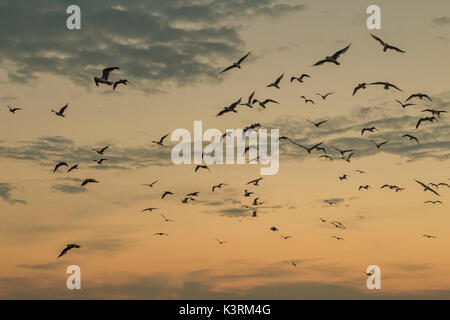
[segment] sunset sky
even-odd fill
[[[444,113],[435,123],[425,122],[415,127],[425,108],[450,111],[450,11],[448,0],[369,1],[361,0],[325,1],[300,0],[76,1],[0,1],[0,242],[0,299],[295,299],[450,298],[450,241],[449,188],[439,186],[440,198],[418,186],[415,179],[428,183],[450,182],[450,115]],[[283,141],[280,145],[280,172],[263,178],[258,187],[245,184],[261,175],[259,165],[214,165],[194,173],[195,165],[173,165],[170,156],[173,144],[168,137],[163,148],[150,142],[181,127],[193,132],[194,120],[203,120],[203,128],[236,129],[258,122],[307,147],[322,141],[333,162]],[[237,112],[214,117],[222,109],[242,97],[244,102],[253,90],[257,99],[271,98],[280,102],[266,108],[238,106]],[[93,77],[109,66],[121,67],[110,74],[111,80],[128,79],[130,83],[115,90],[105,85],[95,86]],[[367,290],[365,270],[370,264],[381,267],[381,290]],[[82,273],[81,290],[66,289],[66,267],[78,264]],[[76,3],[81,9],[81,30],[66,29],[66,7]],[[382,30],[368,30],[366,8],[374,3],[380,6]],[[326,64],[315,67],[311,65],[351,43],[350,49],[339,58],[341,65]],[[390,81],[405,92],[372,85],[352,96],[353,89],[361,82]],[[415,105],[403,109],[395,100],[403,101],[416,92],[427,93],[433,101],[414,99]],[[371,33],[407,52],[384,52]],[[219,75],[221,70],[250,51],[250,56],[238,68]],[[356,150],[349,164],[342,160],[333,147]],[[255,219],[248,208],[256,196],[263,202]],[[109,145],[102,166],[92,162],[100,157],[93,150]],[[198,200],[184,204],[180,201],[187,193],[200,191]],[[60,160],[80,168],[66,174],[67,168],[53,169]],[[81,246],[56,259],[67,243],[76,243]],[[310,74],[304,83],[289,82],[291,75]],[[64,119],[49,111],[61,107],[69,102]],[[279,89],[265,87],[284,72]],[[403,187],[401,192],[379,188],[385,183]],[[101,183],[80,187],[84,178],[95,178]],[[361,128],[374,126],[380,131],[361,135]],[[306,121],[329,120],[318,129]],[[417,136],[419,144],[400,137],[405,134]],[[390,142],[378,150],[370,140]],[[336,229],[329,221],[341,221],[347,229]],[[336,92],[323,101],[316,93]],[[315,100],[315,105],[303,103],[302,95]],[[224,187],[211,193],[211,186],[226,182]],[[12,115],[5,106],[23,108]],[[175,194],[161,200],[162,192],[169,190]],[[149,214],[140,211],[147,207],[159,208]],[[245,188],[256,193],[250,197],[243,197]],[[369,184],[372,189],[358,191],[358,186]],[[152,189],[141,185],[159,180]],[[441,200],[442,204],[424,204],[428,200]],[[345,173],[350,177],[343,182],[337,178]],[[169,233],[167,237],[152,236],[157,232]],[[436,239],[426,239],[423,234],[435,235]],[[162,214],[176,222],[164,222]],[[324,201],[332,199],[337,203],[331,206]],[[228,242],[220,246],[214,238]],[[293,236],[286,241],[280,235]]]

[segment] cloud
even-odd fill
[[[18,264],[17,267],[26,269],[35,270],[52,270],[61,265],[61,262],[49,262],[51,263],[41,264]]]
[[[216,300],[228,299],[239,300],[305,300],[324,299],[328,300],[381,299],[450,299],[450,290],[425,290],[389,292],[384,290],[374,291],[359,289],[345,282],[326,283],[301,281],[289,282],[277,282],[248,287],[244,290],[237,288],[217,289],[213,287],[209,281],[185,280],[179,285],[172,285],[165,274],[152,274],[154,275],[140,276],[126,275],[125,277],[119,275],[108,277],[115,280],[108,283],[91,283],[81,290],[68,291],[64,286],[53,284],[39,284],[39,279],[22,277],[10,278],[0,278],[0,297],[10,299],[138,299],[161,299]]]
[[[450,17],[444,16],[441,17],[433,19],[433,22],[434,24],[439,26],[448,25],[450,24]]]
[[[24,141],[20,141],[14,146],[0,145],[0,157],[8,159],[31,161],[35,164],[46,167],[52,170],[58,161],[65,161],[70,165],[79,164],[81,168],[86,167],[99,170],[108,170],[112,169],[121,170],[135,168],[140,168],[152,165],[165,165],[172,164],[170,156],[170,149],[158,148],[144,146],[142,147],[127,147],[123,148],[112,146],[104,156],[109,160],[100,166],[93,163],[93,159],[98,158],[98,155],[93,151],[91,146],[77,146],[72,140],[59,136],[48,136],[46,137],[40,137],[33,140]],[[58,191],[62,191],[60,187]]]
[[[28,203],[24,200],[14,199],[11,197],[11,192],[14,188],[11,184],[7,183],[0,183],[0,198],[1,198],[5,201],[11,204],[26,204]]]
[[[272,128],[281,128],[280,135],[288,136],[297,143],[307,146],[323,141],[326,152],[334,158],[341,159],[340,154],[333,147],[355,150],[355,155],[351,158],[365,157],[373,155],[381,151],[403,157],[410,161],[426,158],[440,160],[446,160],[450,158],[450,139],[447,133],[450,129],[450,123],[444,115],[434,124],[426,124],[418,129],[414,129],[418,119],[426,114],[420,112],[415,116],[406,113],[402,110],[392,111],[379,105],[368,108],[354,107],[350,116],[340,116],[328,119],[327,123],[318,130],[312,126],[305,126],[306,120],[301,120],[290,118],[280,118],[265,126]],[[306,151],[288,142],[281,142],[280,147],[280,159],[303,159],[309,155]],[[450,104],[447,92],[433,98],[440,110]],[[361,128],[374,126],[380,131],[361,136]],[[419,144],[401,137],[404,134],[411,134],[419,139]],[[381,150],[377,149],[370,139],[376,142],[389,141]],[[317,157],[322,153],[314,150]],[[363,120],[371,117],[371,121]]]
[[[67,185],[61,184],[55,184],[57,185],[53,185],[52,188],[53,190],[65,193],[72,194],[76,194],[86,192],[87,189],[80,186]]]
[[[171,1],[155,0],[150,2],[113,0],[108,2],[80,0],[76,3],[81,9],[81,30],[68,30],[65,24],[67,3],[55,1],[37,0],[25,0],[18,2],[0,2],[0,61],[12,62],[16,67],[8,72],[8,76],[11,81],[26,82],[37,79],[40,72],[61,75],[83,86],[92,85],[92,76],[100,75],[103,68],[109,66],[120,66],[120,71],[113,72],[112,77],[125,77],[131,80],[135,87],[148,91],[160,90],[166,83],[175,83],[182,86],[198,82],[219,81],[218,70],[235,59],[247,50],[240,36],[240,21],[245,22],[250,17],[263,15],[274,18],[284,14],[304,10],[304,6],[300,4],[286,4],[268,0],[233,0],[229,1],[209,0],[189,1],[175,0]]]

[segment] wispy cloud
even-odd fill
[[[8,183],[0,183],[0,198],[1,198],[5,201],[11,204],[26,204],[28,203],[24,200],[16,199],[12,198],[11,193],[15,188],[10,184]]]
[[[0,2],[0,34],[2,50],[0,54],[0,59],[12,62],[16,67],[8,73],[10,81],[27,82],[38,78],[38,73],[49,73],[63,76],[85,87],[92,83],[92,77],[101,74],[101,69],[108,66],[118,66],[122,69],[111,76],[124,77],[132,80],[134,86],[147,91],[159,90],[167,83],[175,83],[181,86],[204,81],[219,81],[218,71],[222,66],[216,61],[231,61],[247,50],[239,33],[240,26],[235,22],[237,18],[245,18],[263,15],[273,17],[306,9],[302,4],[274,3],[270,0],[194,1],[172,1],[158,0],[149,2],[135,1],[118,1],[96,2],[81,0],[76,3],[81,9],[81,31],[67,31],[64,19],[67,4],[55,1],[37,1],[26,0],[19,2]],[[14,30],[13,34],[6,30]]]

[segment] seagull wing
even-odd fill
[[[162,138],[161,136],[160,143],[162,143],[164,139],[169,135],[168,134],[164,135]]]
[[[380,42],[384,47],[385,43],[383,40],[376,36],[372,34],[371,35],[372,37],[379,42]]]
[[[221,73],[223,73],[236,67],[233,65],[231,65],[227,67],[220,72]]]
[[[409,101],[411,99],[420,96],[417,94],[412,94],[412,96],[411,94],[405,102]]]
[[[114,70],[120,69],[118,68],[120,67],[108,67],[110,68],[106,68],[103,70],[102,77],[103,79],[108,80],[109,74]]]
[[[402,92],[404,91],[402,90],[395,85],[393,84],[388,83],[388,86],[392,87]]]
[[[239,65],[249,56],[251,52],[248,52],[248,53],[237,61],[238,66]]]
[[[59,111],[60,113],[64,113],[68,106],[68,104],[66,104],[66,105],[62,107]]]
[[[315,66],[322,65],[323,64],[327,62],[327,61],[328,60],[324,59],[322,60],[321,60],[317,62],[314,64],[312,65]]]
[[[340,55],[346,52],[349,48],[351,44],[348,45],[348,46],[334,53],[332,57],[333,59],[337,59]]]
[[[401,53],[405,53],[406,52],[402,50],[397,47],[390,45],[389,46],[388,44],[387,49],[391,49]]]

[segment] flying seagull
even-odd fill
[[[77,167],[80,165],[77,164],[72,166],[67,170],[67,174],[68,173],[79,168]]]
[[[418,93],[410,95],[406,101],[405,102],[409,101],[409,100],[417,97],[418,98],[421,100],[424,98],[429,99],[427,100],[432,101],[432,99],[426,94],[421,93]]]
[[[199,192],[192,192],[190,193],[189,193],[185,196],[188,197],[198,197],[199,196]]]
[[[265,203],[266,202],[261,202],[257,201],[259,200],[259,197],[258,197],[256,198],[255,198],[252,204],[253,206],[257,206]]]
[[[321,65],[328,62],[329,63],[333,63],[337,65],[341,65],[340,64],[337,60],[341,54],[345,53],[349,48],[351,44],[348,45],[348,46],[336,52],[331,56],[326,56],[324,59],[317,62],[312,66],[316,66]]]
[[[241,63],[249,56],[251,52],[248,52],[246,55],[241,58],[236,62],[235,62],[231,65],[222,70],[220,73],[223,73],[234,68],[238,68],[241,69]]]
[[[150,184],[144,184],[142,185],[147,186],[151,188],[155,185],[153,184],[155,184],[159,181],[157,180],[155,181]]]
[[[437,119],[433,116],[431,117],[423,117],[419,119],[416,125],[416,129],[418,129],[418,128],[422,122],[427,121],[434,123],[433,122]]]
[[[341,156],[345,156],[345,153],[349,152],[353,152],[355,150],[350,149],[346,150],[341,150],[335,147],[332,147],[339,152],[340,152]]]
[[[8,104],[7,107],[11,113],[15,113],[17,111],[22,110],[22,108],[12,107],[11,108]]]
[[[54,112],[57,116],[64,117],[65,117],[64,113],[68,106],[68,104],[67,104],[61,108],[60,109],[59,111],[56,111],[52,109],[51,112]]]
[[[209,167],[206,165],[197,165],[195,169],[195,173],[196,172],[200,169],[208,169],[206,170],[210,171]]]
[[[282,74],[273,82],[267,85],[266,87],[274,87],[278,89],[280,89],[279,84],[282,79],[284,75],[284,73]]]
[[[255,192],[251,192],[246,189],[244,195],[245,197],[249,197]]]
[[[221,245],[227,242],[228,241],[222,241],[216,238],[215,239],[219,244],[220,245]]]
[[[59,162],[59,164],[58,162],[54,168],[53,173],[55,173],[58,169],[58,168],[62,166],[69,167],[67,163],[65,162]]]
[[[305,104],[307,104],[309,102],[313,104],[315,104],[315,103],[312,99],[308,99],[304,96],[299,97],[303,99],[304,99]]]
[[[331,224],[337,228],[342,229],[346,230],[344,229],[346,229],[344,225],[340,222],[338,221],[331,221],[330,224]]]
[[[357,172],[361,174],[365,174],[366,172],[362,170],[356,169],[358,170],[354,170]]]
[[[435,238],[436,238],[436,236],[425,234],[424,234],[421,236],[428,238],[428,239]]]
[[[103,69],[102,76],[103,77],[97,78],[99,77],[94,77],[94,79],[96,86],[99,86],[99,82],[100,83],[106,84],[110,86],[113,85],[113,82],[108,80],[109,75],[113,70],[117,70],[121,68],[118,67],[111,67]]]
[[[419,144],[419,140],[415,137],[409,134],[406,134],[402,136],[402,138],[405,137],[409,138],[410,142],[412,140],[414,140],[418,143],[416,144]]]
[[[216,116],[217,117],[221,116],[226,113],[231,112],[237,113],[236,108],[241,102],[242,98],[240,98],[229,106],[228,107],[224,107]]]
[[[344,181],[342,180],[347,180],[348,179],[348,175],[344,174],[343,175],[338,177],[340,179],[338,180]]]
[[[248,106],[246,107],[253,108],[253,99],[255,92],[256,91],[253,91],[248,98],[247,102],[243,104],[239,104],[241,105]]]
[[[384,141],[378,144],[374,141],[370,139],[368,140],[370,141],[376,145],[377,149],[379,149],[384,145],[390,142],[388,141]]]
[[[322,155],[318,158],[322,158],[327,159],[331,161],[333,161],[333,158],[331,156],[327,155]]]
[[[270,229],[270,230],[274,232],[279,231],[277,227],[272,226]]]
[[[157,232],[152,235],[163,236],[168,236],[168,234],[167,233]]]
[[[105,158],[100,158],[102,159],[94,160],[93,161],[100,165],[105,161],[109,160]]]
[[[186,202],[187,204],[189,200],[194,201],[196,200],[192,197],[186,197],[183,199],[181,199],[181,202],[185,204]]]
[[[366,189],[364,190],[369,190],[370,186],[368,185],[363,185],[359,186],[359,189],[357,190]]]
[[[221,186],[226,186],[226,184],[225,183],[221,183],[217,185],[214,185],[212,188],[212,192],[214,192],[216,188],[220,188],[219,189],[223,187]]]
[[[321,124],[322,125],[324,123],[328,121],[329,120],[323,120],[319,122],[316,123],[311,121],[307,119],[306,120],[312,124],[317,128],[319,128]]]
[[[163,199],[168,195],[173,195],[173,193],[169,191],[165,191],[162,196],[161,199]]]
[[[146,208],[140,211],[143,212],[147,212],[145,211],[152,212],[154,210],[158,209],[159,208],[155,208],[149,207],[151,208]]]
[[[293,237],[288,235],[288,236],[283,235],[279,236],[285,240],[292,238]]]
[[[166,218],[162,213],[161,215],[163,218],[165,222],[176,222],[174,220]]]
[[[397,102],[401,105],[404,110],[406,107],[415,105],[416,104],[410,103],[402,103],[402,102],[398,100],[394,100]]]
[[[344,156],[341,158],[347,162],[350,162],[350,158],[354,155],[354,152],[350,153],[347,157]]]
[[[324,141],[323,141],[319,143],[314,145],[313,146],[309,148],[307,147],[294,142],[294,144],[304,149],[310,154],[311,154],[312,150],[316,149],[318,147],[322,144],[323,144]]]
[[[119,80],[114,82],[113,86],[113,90],[117,89],[116,88],[119,84],[128,85],[128,82],[130,82],[126,79],[121,79]]]
[[[336,236],[332,236],[332,238],[335,238],[337,240],[344,240],[344,238]]]
[[[104,153],[110,146],[108,146],[110,145],[106,146],[98,150],[94,149],[92,149],[98,153],[98,154],[103,155]]]
[[[435,115],[439,118],[440,118],[440,114],[443,113],[448,113],[448,111],[442,110],[429,109],[426,109],[421,111],[422,112],[430,112],[433,116]]]
[[[74,248],[80,248],[82,247],[77,244],[67,244],[66,246],[61,252],[57,258],[59,258],[66,254],[68,251]]]
[[[316,93],[316,95],[319,95],[323,100],[327,100],[325,99],[330,95],[336,93],[334,92],[330,92],[328,93],[327,93],[323,95],[319,93]]]
[[[404,188],[399,187],[395,185],[391,185],[385,184],[384,185],[380,187],[380,189],[387,188],[389,188],[391,190],[395,190],[397,192],[404,190]]]
[[[86,178],[81,184],[81,186],[84,186],[88,184],[89,183],[98,183],[100,182],[96,180],[91,178]]]
[[[426,205],[426,203],[437,204],[441,204],[443,203],[439,200],[433,201],[429,200],[424,202]]]
[[[259,186],[259,182],[263,179],[261,176],[260,178],[252,180],[247,183],[247,185],[249,184],[253,184],[255,186]]]
[[[363,135],[365,131],[368,131],[373,133],[374,131],[378,131],[378,129],[376,127],[372,126],[373,127],[363,128],[361,132],[361,136]]]
[[[439,193],[438,193],[433,189],[427,185],[420,181],[416,180],[415,180],[417,183],[421,185],[424,189],[424,191],[429,191],[437,195],[438,196],[440,196]]]
[[[370,85],[381,85],[383,86],[385,90],[389,90],[391,87],[396,89],[402,92],[404,91],[400,89],[400,88],[395,85],[388,82],[372,82],[374,83],[370,83]]]
[[[164,146],[163,143],[164,139],[169,135],[167,134],[163,136],[162,136],[159,141],[152,141],[152,143],[154,143],[160,146]]]
[[[362,89],[366,89],[368,84],[364,82],[363,83],[359,83],[357,87],[354,88],[353,93],[352,95],[354,96],[357,92],[358,90]]]
[[[304,73],[302,74],[298,77],[292,76],[290,80],[291,83],[293,81],[296,80],[301,83],[304,82],[303,79],[303,78],[307,77],[310,78],[310,75]]]
[[[371,35],[372,37],[380,43],[383,47],[383,51],[385,52],[389,49],[402,53],[404,53],[406,52],[394,46],[388,44],[378,37],[372,34]]]
[[[261,101],[257,99],[253,99],[252,104],[258,103],[262,108],[266,108],[266,104],[269,103],[274,103],[279,104],[279,102],[275,100],[271,99],[266,99],[263,101]]]

